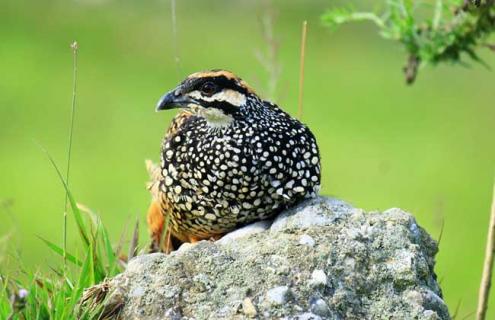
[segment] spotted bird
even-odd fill
[[[148,221],[155,249],[168,252],[182,242],[194,242],[204,239],[216,239],[240,226],[256,221],[274,217],[282,210],[308,198],[317,196],[320,186],[320,159],[318,145],[309,128],[282,110],[276,104],[261,99],[247,83],[232,73],[223,69],[193,73],[159,100],[156,110],[181,109],[172,122],[162,142],[160,166],[153,171],[150,188],[154,197],[148,213]]]

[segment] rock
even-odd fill
[[[310,236],[306,234],[304,234],[300,237],[299,242],[299,244],[304,245],[310,247],[314,247],[315,243],[315,240]]]
[[[309,312],[301,314],[295,316],[294,319],[297,320],[319,320],[323,319],[319,316],[313,313]]]
[[[218,244],[225,244],[247,236],[262,232],[268,229],[271,225],[270,221],[260,221],[247,225],[227,234],[217,241],[215,242]]]
[[[323,299],[319,298],[315,300],[310,304],[310,310],[315,314],[324,317],[328,318],[330,316],[331,312],[327,304]]]
[[[313,226],[321,226],[328,225],[337,220],[342,216],[348,214],[352,208],[351,206],[343,201],[329,198],[316,198],[302,203],[280,214],[275,220],[270,228],[272,232],[278,232],[292,228],[303,229]],[[331,214],[323,214],[326,212],[331,212]]]
[[[275,305],[281,305],[285,304],[288,300],[289,296],[289,288],[286,286],[280,286],[271,289],[267,291],[266,297],[268,302]]]
[[[257,313],[256,309],[251,299],[249,298],[245,298],[242,303],[242,306],[243,312],[246,316],[250,317],[254,317],[258,314]]]
[[[312,272],[310,283],[311,286],[316,287],[326,286],[327,282],[327,277],[324,271],[322,270],[317,269]]]
[[[118,319],[246,319],[253,317],[263,319],[424,319],[451,319],[434,272],[434,258],[438,248],[434,240],[419,226],[411,215],[399,209],[366,213],[339,200],[321,197],[310,200],[284,212],[277,217],[269,229],[264,231],[256,228],[256,232],[218,242],[204,241],[167,255],[157,254],[139,256],[131,260],[123,273],[85,291],[82,305],[90,309],[102,304],[106,315]]]

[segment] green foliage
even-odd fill
[[[408,83],[412,83],[415,79],[418,67],[429,63],[433,65],[441,63],[465,63],[464,55],[472,60],[486,65],[477,54],[476,50],[482,46],[494,48],[486,42],[490,34],[495,31],[495,8],[493,0],[487,0],[482,3],[456,0],[436,0],[434,7],[430,2],[417,0],[386,0],[383,6],[375,12],[360,12],[350,8],[337,8],[327,11],[322,17],[323,22],[329,27],[334,28],[345,23],[357,21],[371,21],[378,27],[383,38],[398,41],[403,45],[408,55],[408,62],[404,69]]]
[[[36,273],[27,275],[28,280],[27,284],[0,275],[0,319],[58,319],[62,320],[69,319],[95,319],[99,317],[99,310],[87,311],[79,311],[78,303],[83,293],[84,289],[99,283],[108,277],[114,276],[121,271],[119,260],[113,249],[106,229],[97,215],[91,211],[78,205],[62,176],[52,157],[47,153],[48,158],[54,167],[67,193],[71,209],[76,222],[84,252],[83,259],[79,259],[76,255],[66,252],[59,246],[45,239],[41,238],[52,251],[65,259],[71,264],[70,268],[53,269],[54,275],[49,277]]]

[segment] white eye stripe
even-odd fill
[[[224,101],[229,103],[232,105],[239,107],[245,105],[246,101],[246,96],[240,92],[230,89],[225,89],[209,97],[203,96],[201,92],[197,90],[190,92],[188,95],[193,98],[203,100],[208,102],[217,101]]]

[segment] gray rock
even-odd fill
[[[291,228],[302,229],[314,226],[320,226],[329,225],[343,216],[350,214],[352,207],[343,201],[331,198],[321,197],[306,201],[282,213],[277,217],[275,219],[271,227],[271,232],[278,232],[291,229]],[[331,214],[324,214],[327,212],[331,212]]]
[[[296,320],[319,320],[323,319],[319,316],[313,313],[309,312],[301,314],[294,316],[294,319]]]
[[[319,298],[315,300],[310,304],[310,308],[313,313],[320,316],[328,318],[331,314],[331,312],[327,304],[323,299]]]
[[[219,243],[203,241],[169,255],[159,254],[143,255],[131,260],[123,273],[85,292],[82,307],[93,308],[102,303],[105,311],[116,319],[246,319],[252,318],[269,319],[451,319],[434,272],[434,257],[437,252],[437,245],[409,214],[399,209],[368,213],[335,199],[320,197],[301,204],[279,215],[269,229]],[[301,245],[301,238],[305,235],[315,240],[313,246]]]
[[[310,236],[306,234],[304,234],[300,237],[299,242],[299,244],[304,245],[310,247],[314,247],[315,243],[315,240]]]
[[[218,244],[226,244],[230,242],[235,241],[238,239],[258,233],[262,232],[268,229],[271,225],[270,221],[259,221],[240,228],[234,231],[227,234],[217,241],[215,242]]]
[[[324,271],[320,269],[317,269],[313,271],[311,276],[310,283],[311,286],[316,287],[326,286],[327,282],[327,276]]]
[[[251,299],[247,297],[243,300],[242,305],[243,312],[246,316],[251,317],[255,317],[257,314],[256,308],[253,303]]]
[[[289,296],[289,288],[286,286],[280,286],[271,289],[266,293],[266,297],[268,302],[275,305],[281,305],[285,304],[288,300]]]

